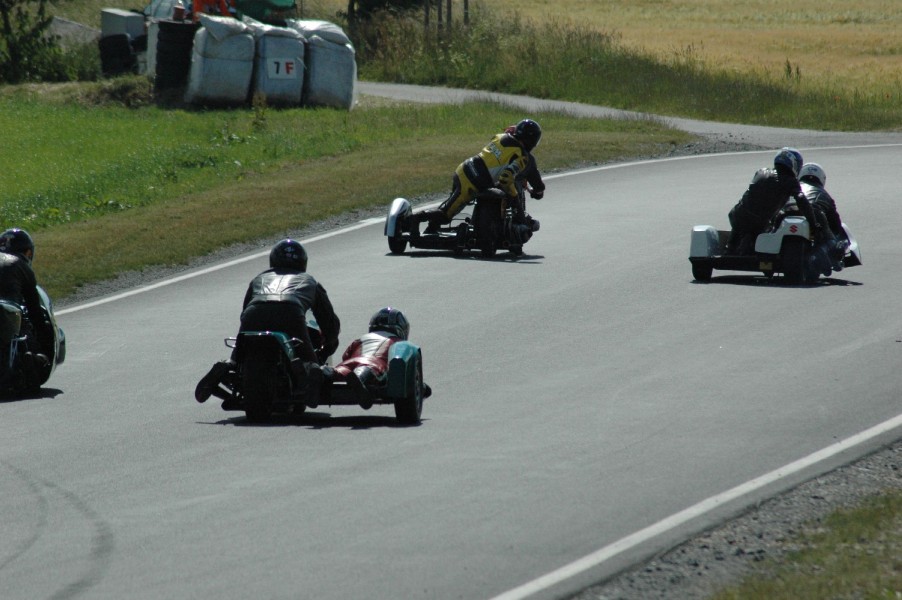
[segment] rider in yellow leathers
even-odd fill
[[[482,151],[466,160],[458,166],[453,176],[451,195],[438,208],[421,211],[412,215],[411,234],[419,235],[419,224],[425,221],[429,223],[424,233],[434,233],[440,225],[446,224],[482,191],[497,186],[513,198],[517,196],[516,179],[524,179],[528,182],[532,199],[541,199],[546,188],[531,152],[539,143],[542,133],[538,123],[530,119],[525,119],[494,136]]]

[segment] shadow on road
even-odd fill
[[[436,258],[441,257],[462,260],[471,260],[485,262],[499,262],[533,264],[541,264],[541,260],[545,258],[543,255],[534,255],[526,253],[518,256],[506,251],[499,251],[493,258],[483,258],[478,253],[468,252],[457,254],[452,251],[444,250],[409,250],[402,254],[385,253],[387,257],[430,258]]]
[[[0,395],[0,403],[19,402],[17,401],[44,399],[50,398],[51,399],[63,393],[63,391],[55,388],[41,388],[35,392],[13,394],[9,393]]]
[[[836,286],[862,286],[863,283],[836,278],[820,278],[814,282],[802,284],[795,284],[787,282],[784,277],[768,277],[760,275],[724,275],[712,277],[709,281],[702,281],[694,280],[690,282],[698,285],[721,284],[726,284],[750,286],[763,286],[789,288],[822,288]]]
[[[239,427],[301,427],[311,429],[327,429],[338,428],[356,430],[363,430],[377,428],[398,428],[417,427],[417,425],[404,425],[399,423],[395,417],[383,415],[354,415],[334,417],[329,413],[316,411],[308,411],[300,415],[277,415],[262,423],[250,423],[244,415],[229,418],[214,422],[207,422],[202,424],[219,425],[229,425]]]

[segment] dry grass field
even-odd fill
[[[841,89],[902,90],[902,0],[745,0],[741,2],[734,0],[522,0],[516,4],[509,2],[491,4],[494,11],[516,10],[522,17],[539,20],[554,19],[617,34],[625,46],[644,49],[656,55],[688,54],[712,67],[784,75],[788,60],[794,75],[797,71],[804,82],[825,81]],[[307,14],[332,14],[347,7],[345,0],[299,0],[299,4]],[[452,0],[452,17],[458,19],[464,0]],[[479,0],[470,0],[471,7],[479,4]]]
[[[862,88],[902,87],[902,3],[898,0],[798,0],[789,3],[784,0],[583,0],[521,0],[522,12],[533,17],[551,13],[564,14],[574,22],[618,33],[625,45],[644,48],[656,54],[684,53],[688,51],[710,65],[743,71],[766,71],[782,75],[788,60],[794,72],[797,67],[803,79],[827,79],[846,89]]]
[[[522,0],[517,3],[507,2],[490,4],[492,10],[501,13],[516,10],[521,17],[542,21],[550,18],[617,34],[624,45],[645,50],[660,56],[687,55],[710,66],[749,72],[766,72],[778,77],[783,75],[788,63],[794,74],[800,74],[803,83],[827,83],[839,89],[899,92],[902,88],[902,0],[745,0],[741,2],[734,0]],[[55,5],[55,12],[95,27],[99,26],[101,8],[111,6],[127,9],[142,9],[150,0],[132,3],[127,0],[86,0]],[[329,18],[347,7],[347,0],[296,0],[302,17],[309,18]],[[451,0],[453,18],[459,20],[464,0]],[[471,8],[480,5],[483,0],[470,0]]]

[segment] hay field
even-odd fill
[[[626,46],[643,49],[663,57],[690,55],[710,67],[782,75],[788,63],[806,84],[829,84],[840,89],[898,92],[902,87],[902,0],[744,0],[740,2],[733,0],[523,0],[519,2],[485,3],[481,0],[470,0],[471,9],[483,4],[500,13],[516,10],[521,17],[543,21],[552,18],[617,34]],[[99,26],[100,8],[110,6],[139,9],[149,4],[149,0],[132,4],[125,0],[77,0],[54,5],[54,12],[93,26]],[[331,18],[347,8],[347,0],[296,0],[303,18]],[[460,19],[464,0],[451,0],[453,19]]]
[[[764,71],[781,74],[788,62],[800,71],[803,80],[818,79],[834,80],[840,87],[848,89],[902,86],[902,3],[898,0],[803,0],[746,0],[739,2],[732,0],[521,0],[521,13],[540,18],[547,14],[567,14],[570,21],[618,33],[625,45],[644,48],[656,54],[686,53],[687,49],[710,65],[742,71]]]
[[[521,16],[542,21],[551,18],[618,34],[625,45],[644,49],[661,56],[690,54],[710,66],[748,72],[767,72],[781,77],[788,62],[806,83],[826,80],[841,89],[902,89],[902,0],[744,0],[740,2],[733,0],[522,0],[518,2],[487,3],[494,11],[516,10]],[[298,0],[305,12],[332,14],[347,7],[345,0]],[[458,19],[464,0],[452,0],[452,17]],[[481,4],[480,0],[470,0],[471,7]]]

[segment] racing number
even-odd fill
[[[298,64],[296,60],[291,58],[272,58],[267,61],[267,74],[270,79],[296,79],[298,76]]]

